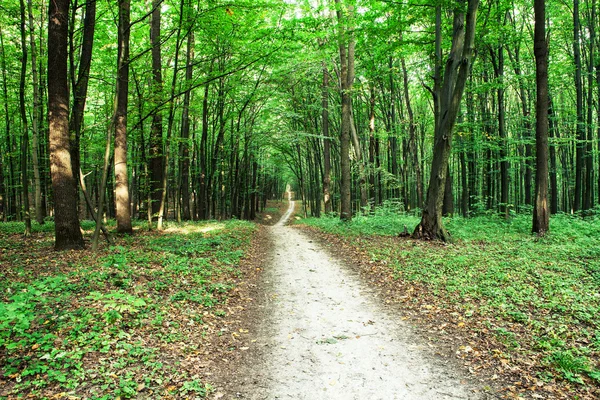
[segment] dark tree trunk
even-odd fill
[[[453,216],[454,212],[453,183],[452,176],[450,172],[450,168],[448,164],[446,176],[447,176],[445,184],[443,204],[442,211],[442,216]]]
[[[535,23],[534,38],[534,51],[536,62],[536,84],[537,88],[536,103],[536,198],[533,216],[533,226],[532,231],[542,237],[549,229],[548,186],[548,110],[549,106],[548,83],[548,53],[545,29],[545,0],[534,0]]]
[[[28,172],[28,154],[29,142],[28,121],[25,102],[25,83],[27,71],[27,62],[28,58],[27,53],[26,28],[26,17],[24,0],[20,0],[21,27],[21,46],[22,50],[21,69],[19,96],[20,112],[22,123],[21,154],[21,167],[22,197],[23,217],[25,224],[25,231],[24,233],[27,237],[31,235],[31,222],[29,198]]]
[[[149,143],[149,150],[150,188],[152,203],[150,211],[153,216],[158,216],[160,208],[162,196],[163,168],[164,159],[163,154],[163,128],[162,111],[157,108],[152,115],[151,133]],[[162,97],[163,84],[162,73],[161,42],[161,0],[152,0],[153,9],[151,20],[150,34],[152,50],[152,62],[153,80],[152,95],[154,104],[158,104]]]
[[[70,149],[68,113],[69,107],[68,74],[67,75],[68,46],[69,0],[54,0],[50,2],[48,36],[48,108],[50,159],[55,216],[55,250],[80,249],[84,247],[83,237],[80,229],[77,212],[77,197],[76,182],[73,174]]]
[[[117,232],[127,234],[132,233],[131,211],[127,165],[127,116],[128,104],[129,60],[130,16],[130,0],[119,0],[118,53],[116,99],[115,113],[113,122],[115,131],[115,137],[114,168],[116,188],[115,192],[116,196],[116,210]]]
[[[92,57],[96,16],[96,0],[87,0],[84,21],[83,36],[77,80],[73,79],[72,85],[73,89],[73,108],[69,127],[72,144],[71,152],[72,156],[73,169],[77,182],[80,166],[80,139],[88,87],[90,69]],[[70,62],[74,65],[74,59]],[[72,59],[75,54],[71,54]],[[74,70],[70,72],[74,75]]]
[[[476,15],[479,4],[479,0],[468,0],[466,17],[463,10],[458,9],[454,11],[454,23],[452,47],[447,59],[444,74],[444,78],[439,93],[440,114],[435,129],[434,147],[430,179],[425,207],[423,211],[421,222],[415,229],[413,236],[418,238],[437,239],[448,241],[450,237],[442,222],[442,211],[451,145],[452,133],[456,120],[465,86],[472,62],[476,20]]]

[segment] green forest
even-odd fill
[[[278,245],[277,236],[298,234],[298,248],[318,242],[324,258],[348,260],[365,286],[381,291],[382,308],[393,304],[397,321],[406,321],[438,353],[449,359],[482,398],[598,398],[600,394],[600,118],[600,7],[596,1],[444,0],[116,0],[6,0],[0,6],[0,398],[237,398],[227,380],[251,360],[266,320],[255,310],[277,306],[262,300],[278,289],[271,276],[277,268],[269,255],[278,251],[294,256],[296,250]],[[337,346],[361,335],[352,333],[313,340],[313,344]],[[289,394],[289,398],[343,398],[330,395]],[[288,267],[319,274],[317,268],[299,263]],[[353,398],[390,398],[356,391]]]

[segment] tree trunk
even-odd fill
[[[574,35],[574,40],[573,44],[574,48],[575,76],[576,98],[577,122],[576,159],[575,194],[573,206],[573,211],[578,212],[581,208],[581,204],[583,189],[583,177],[584,161],[585,141],[586,137],[585,130],[585,124],[583,112],[583,91],[581,74],[582,72],[580,48],[580,35],[579,0],[573,0],[573,7]]]
[[[556,147],[556,143],[549,145],[550,161],[550,187],[551,191],[550,210],[551,214],[556,214],[558,211],[558,183],[557,174]],[[549,136],[553,138],[558,138],[558,133],[554,119],[553,105],[550,96],[549,98],[548,120],[549,128]]]
[[[74,31],[70,31],[71,86],[73,89],[73,104],[71,117],[69,123],[69,128],[71,140],[71,155],[76,182],[78,184],[79,181],[78,176],[81,168],[80,153],[80,139],[88,87],[90,69],[92,57],[96,15],[96,0],[87,0],[84,20],[83,35],[77,80],[75,77],[75,62],[74,45],[72,36]],[[75,16],[75,11],[73,11],[73,23]],[[74,29],[74,25],[70,28]]]
[[[534,51],[536,62],[536,84],[537,88],[536,103],[536,199],[533,216],[533,226],[532,231],[542,237],[549,229],[548,188],[548,97],[548,54],[545,29],[545,0],[534,0],[535,25],[534,34]]]
[[[41,101],[40,96],[38,67],[37,62],[37,47],[35,37],[35,27],[33,17],[32,4],[32,0],[28,0],[28,11],[30,34],[31,56],[33,87],[33,108],[32,129],[32,160],[34,175],[34,202],[37,224],[43,224],[45,216],[45,209],[42,205],[41,183],[39,155],[39,143],[40,127],[42,124]]]
[[[14,152],[11,137],[11,122],[9,106],[10,100],[9,101],[7,78],[6,55],[3,32],[0,27],[0,48],[2,52],[2,67],[3,89],[4,100],[5,122],[5,128],[6,148],[3,154],[5,154],[8,161],[8,181],[5,186],[6,190],[5,211],[4,220],[9,221],[15,218],[17,213],[16,206],[17,202],[16,200],[15,179],[14,175],[15,167]]]
[[[505,110],[504,95],[505,91],[504,84],[504,51],[503,46],[499,46],[497,56],[492,49],[490,52],[498,87],[497,92],[498,122],[498,132],[500,139],[499,153],[500,159],[500,211],[507,220],[509,216],[509,202],[508,195],[509,193],[507,147],[507,141],[505,117]],[[527,190],[527,181],[526,188]]]
[[[77,212],[77,195],[76,184],[72,168],[69,137],[69,124],[68,120],[69,98],[67,66],[68,56],[67,52],[69,0],[54,0],[50,2],[48,36],[48,108],[50,159],[55,216],[55,250],[80,249],[84,248],[83,236],[80,229]]]
[[[156,108],[152,117],[151,131],[149,147],[150,190],[152,202],[150,211],[153,216],[158,216],[160,208],[162,196],[163,168],[164,159],[163,156],[163,140],[162,111]],[[152,63],[153,79],[152,96],[154,104],[160,103],[163,87],[161,49],[161,0],[152,0],[153,9],[151,19],[150,33],[152,50]]]
[[[189,112],[190,104],[191,90],[187,90],[184,96],[182,118],[180,152],[180,176],[181,182],[180,186],[181,192],[183,215],[183,220],[191,220],[189,187],[190,185],[189,177],[190,157],[189,145],[190,123]],[[186,68],[186,84],[191,87],[193,68],[192,61],[194,57],[194,33],[189,31],[187,43]]]
[[[585,148],[585,179],[583,205],[583,210],[590,210],[593,206],[593,171],[594,167],[593,144],[593,110],[594,106],[593,101],[593,86],[594,76],[593,76],[595,52],[595,38],[596,34],[595,30],[596,18],[596,1],[592,0],[589,5],[591,14],[588,23],[589,36],[588,57],[588,63],[587,80],[588,84],[587,119],[587,142]]]
[[[350,221],[352,217],[351,189],[350,150],[351,133],[353,124],[352,115],[352,96],[351,92],[354,80],[354,51],[355,45],[353,34],[348,32],[352,30],[350,24],[353,17],[353,7],[349,6],[343,11],[339,0],[335,0],[338,7],[337,13],[339,32],[339,47],[341,67],[341,72],[340,76],[341,84],[341,92],[342,114],[340,144],[341,152],[340,156],[341,160],[341,207],[340,218],[344,221]]]
[[[116,190],[115,189],[116,201],[116,210],[117,232],[127,234],[132,233],[131,206],[129,191],[127,160],[127,128],[128,106],[129,61],[130,15],[130,0],[119,0],[118,52],[116,95],[115,113],[113,122],[115,133],[114,167]]]
[[[418,208],[423,208],[423,199],[421,171],[418,157],[416,131],[416,125],[414,119],[414,115],[409,95],[408,80],[408,75],[404,58],[401,58],[401,62],[404,84],[404,96],[407,109],[409,126],[409,151],[412,155],[412,159],[415,176]]]
[[[21,152],[21,167],[22,197],[23,217],[25,224],[25,237],[31,236],[31,223],[29,197],[28,172],[27,162],[28,160],[29,136],[29,132],[28,121],[25,102],[25,84],[27,69],[27,62],[28,58],[27,54],[26,31],[26,17],[24,0],[20,0],[20,12],[21,18],[20,22],[21,44],[22,51],[19,96],[20,112],[22,123]]]
[[[416,227],[413,236],[417,238],[430,239],[438,239],[449,242],[450,237],[442,222],[442,211],[451,145],[452,133],[472,61],[477,9],[479,5],[479,0],[468,0],[466,19],[464,12],[458,8],[454,12],[454,24],[452,46],[446,62],[443,82],[439,92],[440,114],[435,129],[434,147],[430,179],[426,203],[420,224]]]
[[[331,145],[329,133],[329,73],[324,62],[323,64],[323,75],[322,98],[322,128],[324,155],[324,167],[323,188],[323,192],[325,212],[327,214],[332,212],[331,191],[330,187],[331,183]]]

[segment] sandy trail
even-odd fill
[[[416,338],[409,328],[392,316],[375,298],[377,293],[363,284],[358,276],[332,257],[304,234],[284,225],[293,211],[294,203],[290,202],[289,210],[279,223],[272,228],[271,234],[275,249],[269,260],[265,280],[264,320],[259,329],[256,345],[259,349],[257,359],[249,360],[236,374],[239,378],[234,398],[253,399],[329,399],[333,400],[420,399],[478,399],[483,397],[450,366],[423,346],[423,341]]]

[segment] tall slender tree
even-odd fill
[[[340,0],[336,0],[338,25],[339,47],[340,61],[341,65],[340,72],[340,83],[342,110],[341,131],[340,139],[341,163],[341,205],[340,218],[345,221],[350,221],[352,217],[351,188],[351,176],[350,155],[351,133],[353,128],[352,109],[352,87],[354,82],[355,72],[354,68],[355,44],[353,33],[350,25],[353,17],[353,5],[342,4]]]
[[[536,84],[537,90],[536,101],[536,177],[535,204],[533,218],[533,233],[543,236],[549,229],[548,180],[548,115],[549,105],[548,82],[548,54],[545,29],[546,18],[545,15],[545,0],[534,0],[535,25],[534,32],[534,51],[536,62]]]
[[[130,0],[119,0],[118,45],[117,77],[116,90],[116,100],[114,117],[113,121],[115,136],[114,167],[116,189],[115,191],[117,230],[120,233],[132,233],[131,211],[128,176],[127,159],[127,121],[129,70],[130,8]]]

